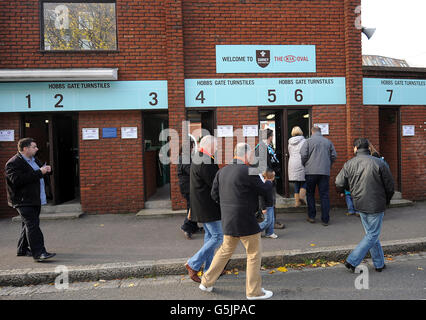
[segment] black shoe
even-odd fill
[[[23,253],[17,253],[17,256],[20,257],[24,256],[28,257],[32,257],[32,252],[28,250],[29,251],[27,251]]]
[[[351,265],[351,264],[346,261],[345,260],[344,266],[345,264],[345,267],[353,273],[355,272],[355,267]]]
[[[38,257],[34,257],[34,260],[38,262],[42,262],[55,256],[56,256],[56,253],[50,253],[47,252],[43,253],[39,256]]]
[[[193,239],[192,238],[192,233],[184,231],[185,230],[182,230],[186,239],[189,240]]]
[[[381,268],[376,268],[374,269],[378,272],[382,272],[385,268],[386,270],[386,265],[385,265]]]
[[[322,222],[323,227],[324,226],[328,226],[330,224],[327,222]]]

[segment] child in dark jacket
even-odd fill
[[[272,190],[270,194],[266,197],[262,196],[259,196],[259,207],[262,212],[264,216],[264,220],[259,224],[260,229],[265,232],[265,237],[275,239],[279,237],[274,233],[274,211]],[[273,170],[268,168],[262,175],[266,179],[274,179],[275,173]]]

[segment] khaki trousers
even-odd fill
[[[212,287],[221,274],[230,258],[234,252],[239,241],[241,241],[245,248],[247,256],[246,279],[246,293],[247,297],[254,297],[261,296],[264,294],[261,289],[261,276],[260,272],[261,264],[261,232],[253,235],[241,237],[235,237],[224,235],[223,243],[216,253],[214,257],[211,265],[207,272],[202,276],[201,283],[206,287]]]

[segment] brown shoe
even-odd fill
[[[311,223],[315,223],[315,220],[310,218],[307,218],[307,221]]]
[[[286,226],[278,221],[276,221],[274,225],[274,229],[284,229],[285,227]]]
[[[201,280],[197,274],[198,272],[194,270],[186,263],[185,266],[186,270],[187,269],[189,277],[195,282],[200,283],[201,283]]]

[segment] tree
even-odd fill
[[[57,3],[44,3],[43,9],[44,13],[44,50],[117,50],[116,25],[115,3],[63,3],[58,5]]]

